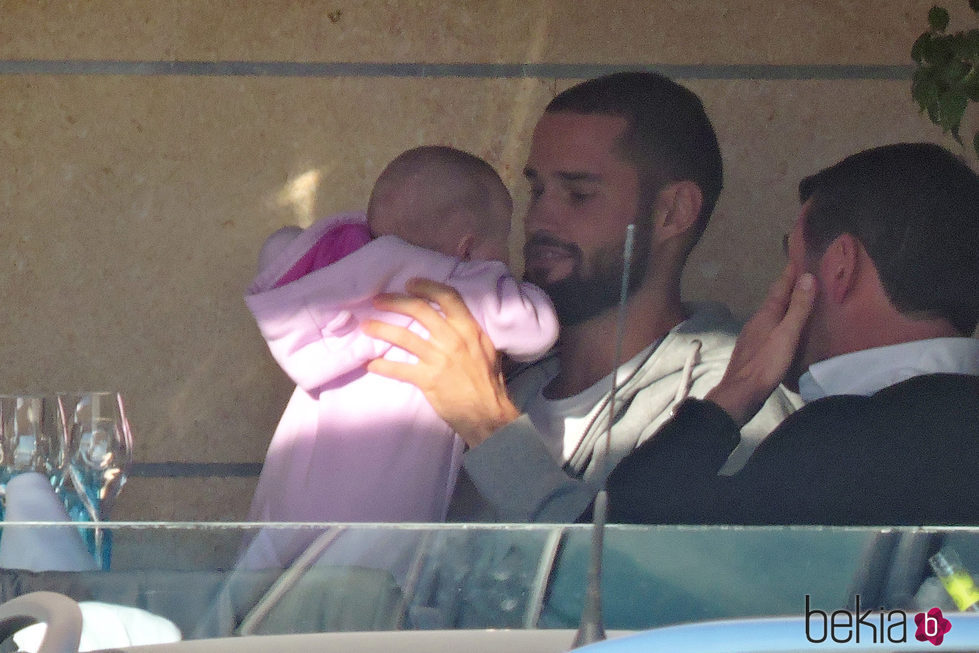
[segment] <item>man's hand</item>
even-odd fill
[[[508,397],[500,367],[500,359],[491,341],[476,322],[456,291],[449,286],[426,279],[413,279],[405,286],[409,295],[386,294],[377,296],[374,303],[377,308],[406,315],[414,319],[430,333],[428,341],[405,328],[378,321],[367,321],[362,326],[363,332],[405,350],[419,359],[415,364],[393,362],[376,358],[367,365],[368,372],[407,382],[419,388],[439,416],[449,424],[471,448],[490,438],[494,431],[511,422],[520,414]]]
[[[810,273],[799,274],[790,264],[771,288],[761,309],[748,321],[738,338],[730,362],[720,383],[706,395],[705,399],[714,402],[730,414],[741,427],[752,418],[785,376],[797,352],[803,330],[814,306],[817,291],[814,277]]]

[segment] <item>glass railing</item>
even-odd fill
[[[58,591],[81,601],[97,601],[140,608],[173,621],[187,639],[218,636],[353,630],[512,628],[575,628],[582,609],[591,526],[485,525],[299,525],[137,522],[104,524],[112,548],[109,571],[0,570],[0,601],[37,589]],[[606,531],[602,593],[606,628],[632,630],[719,618],[770,615],[801,616],[806,609],[852,609],[859,594],[863,608],[918,609],[951,602],[929,569],[927,558],[941,546],[955,548],[967,569],[979,570],[979,529],[897,528],[610,526]],[[0,552],[6,542],[34,542],[39,552],[66,537],[66,526],[6,523],[0,536]],[[32,564],[43,567],[43,554]]]

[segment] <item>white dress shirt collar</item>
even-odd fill
[[[869,396],[884,388],[916,376],[935,373],[953,373],[979,375],[979,339],[962,337],[929,339],[863,350],[838,356],[814,364],[799,379],[799,391],[804,401],[808,402],[827,396],[850,394]]]

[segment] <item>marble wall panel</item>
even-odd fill
[[[932,0],[812,0],[797,2],[778,0],[500,0],[445,2],[435,0],[293,1],[238,2],[233,0],[80,0],[61,2],[0,1],[0,57],[10,59],[113,59],[154,60],[519,62],[627,63],[908,64],[907,34],[923,31]],[[964,0],[946,2],[955,17],[969,16]]]
[[[203,522],[239,520],[244,518],[257,478],[212,477],[208,478],[135,478],[130,480],[119,495],[114,516],[120,520],[199,521]]]

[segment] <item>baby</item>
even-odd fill
[[[463,445],[415,387],[366,372],[365,363],[378,357],[410,362],[408,353],[364,335],[357,326],[369,318],[407,325],[424,337],[426,331],[404,316],[380,312],[370,302],[378,293],[403,291],[405,282],[414,276],[435,279],[454,286],[498,350],[521,362],[540,357],[555,343],[558,327],[550,302],[540,289],[513,279],[504,263],[512,210],[511,197],[493,167],[478,157],[446,146],[424,146],[402,153],[385,168],[374,186],[366,214],[350,213],[324,219],[305,230],[287,228],[274,233],[261,249],[259,271],[245,298],[275,359],[297,384],[271,441],[249,514],[251,521],[380,521],[430,522],[443,521],[459,468]]]

